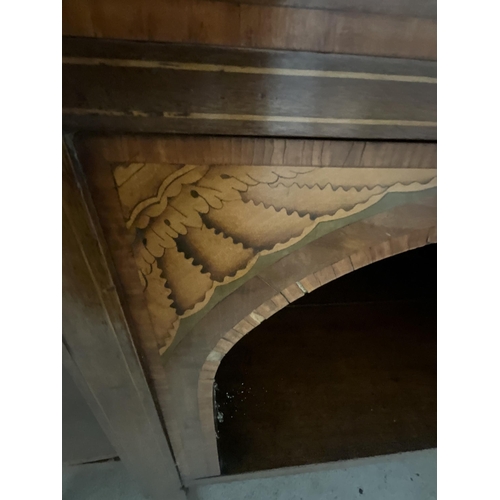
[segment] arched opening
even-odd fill
[[[436,244],[427,246],[376,262],[335,280],[294,302],[255,328],[232,348],[222,360],[215,378],[216,431],[221,473],[227,474],[363,457],[436,447]]]

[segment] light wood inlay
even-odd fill
[[[169,118],[183,120],[203,120],[226,121],[255,122],[278,122],[289,123],[318,124],[356,125],[367,126],[387,126],[410,127],[437,127],[437,123],[430,121],[406,120],[379,120],[359,119],[337,118],[326,118],[291,116],[249,115],[206,113],[192,113],[188,115],[164,111],[161,115],[165,118]],[[138,117],[153,117],[158,116],[139,110],[132,110],[127,112],[115,110],[85,109],[75,108],[63,108],[63,114],[72,115],[94,115],[116,117],[125,117],[129,116]]]
[[[186,63],[163,61],[153,61],[118,59],[94,58],[72,57],[62,57],[63,64],[84,65],[95,66],[100,65],[116,67],[159,69],[167,69],[189,71],[216,72],[290,76],[324,78],[333,78],[404,82],[413,83],[424,83],[437,84],[437,78],[422,76],[401,75],[393,74],[383,74],[356,72],[338,71],[328,71],[287,68],[255,67],[240,66],[216,64]]]
[[[209,394],[219,361],[234,342],[293,299],[318,286],[370,262],[436,240],[435,188],[430,188],[436,175],[436,143],[272,139],[231,137],[137,136],[76,137],[76,146],[124,294],[137,340],[144,352],[182,478],[187,480],[219,474],[216,444],[210,437],[210,420],[214,417]],[[213,289],[212,299],[203,302]]]

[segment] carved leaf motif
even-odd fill
[[[272,206],[266,207],[262,204],[256,204],[251,201],[247,203],[241,200],[226,202],[221,210],[211,210],[203,219],[206,225],[229,236],[236,242],[241,242],[245,248],[252,248],[258,251],[271,249],[279,243],[283,243],[301,234],[305,228],[311,225],[312,221],[309,215],[301,216],[296,213],[287,214],[285,209],[277,210]]]
[[[209,273],[213,281],[222,282],[228,277],[233,277],[239,269],[244,269],[255,255],[253,249],[244,247],[241,243],[235,243],[233,239],[224,235],[220,232],[216,233],[214,229],[210,229],[203,225],[201,229],[195,228],[190,228],[185,236],[181,236],[177,240],[178,247],[184,254],[193,256],[193,263],[201,265],[203,271]]]
[[[167,249],[162,257],[158,259],[158,266],[161,271],[161,276],[166,279],[166,283],[171,291],[170,297],[173,302],[173,306],[179,315],[183,314],[188,310],[192,309],[196,304],[203,301],[207,293],[212,287],[213,283],[209,274],[203,271],[201,265],[194,265],[192,257],[187,256],[179,251],[175,247],[171,249]]]
[[[178,195],[181,191],[183,186],[191,184],[202,178],[209,166],[195,166],[187,165],[171,173],[162,183],[156,196],[152,198],[146,199],[140,202],[133,210],[129,220],[127,222],[127,226],[131,227],[138,216],[141,215],[141,221],[140,225],[136,222],[137,227],[143,228],[148,217],[157,217],[166,207],[169,199]]]
[[[161,271],[155,261],[152,267],[152,271],[148,276],[147,285],[145,289],[145,293],[149,311],[154,330],[155,335],[159,343],[159,347],[167,347],[172,341],[179,323],[179,317],[173,305],[173,300],[170,299],[171,291],[168,289],[166,280],[161,275]]]
[[[114,172],[115,182],[117,186],[124,215],[128,221],[134,208],[142,201],[155,197],[163,181],[173,173],[179,170],[181,166],[177,165],[169,165],[154,163],[133,163],[126,165],[120,165],[115,168]]]
[[[323,188],[329,185],[335,189],[341,187],[348,189],[353,187],[359,190],[365,187],[371,189],[377,186],[390,187],[397,183],[408,184],[415,182],[426,183],[436,177],[436,169],[410,169],[388,168],[327,168],[318,167],[306,172],[294,179],[289,179],[282,177],[276,182],[288,187],[295,184],[300,187],[305,186],[309,187],[318,186]]]
[[[266,207],[284,208],[288,214],[296,213],[301,216],[310,215],[313,219],[326,215],[334,215],[338,210],[343,209],[349,211],[358,204],[368,201],[371,197],[385,192],[387,188],[376,186],[370,189],[365,187],[358,191],[355,187],[347,189],[341,187],[333,189],[329,183],[322,188],[316,185],[311,188],[294,184],[289,187],[279,184],[274,187],[260,184],[250,187],[247,192],[242,194],[243,201],[251,200],[256,204],[262,204]]]
[[[246,274],[262,252],[270,253],[288,246],[304,237],[318,222],[337,219],[360,211],[377,202],[388,192],[405,192],[422,190],[435,185],[436,169],[353,168],[265,166],[214,166],[143,164],[117,166],[115,178],[127,225],[136,235],[134,250],[158,344],[163,351],[171,343],[180,319],[194,313],[206,305],[216,287]]]

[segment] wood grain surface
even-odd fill
[[[436,0],[380,0],[376,1],[370,0],[242,0],[222,0],[234,3],[241,3],[274,6],[286,6],[300,8],[306,8],[330,10],[346,12],[357,12],[419,17],[436,19],[437,15],[437,4]]]
[[[77,39],[65,39],[63,47],[63,125],[68,130],[86,129],[110,132],[162,132],[247,135],[405,139],[436,140],[436,64],[432,62],[326,54],[314,54],[181,46]]]
[[[145,492],[153,499],[171,498],[177,500],[186,499],[151,390],[155,389],[149,386],[134,343],[128,325],[107,260],[101,235],[90,215],[92,211],[82,190],[85,183],[73,167],[67,149],[63,144],[63,351],[66,368],[74,374],[98,420],[121,459],[138,480]]]
[[[206,44],[253,48],[299,50],[436,60],[436,19],[418,17],[419,7],[409,8],[393,0],[392,13],[389,0],[380,8],[369,8],[366,0],[353,3],[359,7],[345,10],[325,10],[321,8],[305,8],[297,6],[267,5],[263,2],[247,3],[201,0],[102,0],[98,2],[90,0],[63,0],[63,35],[119,39]],[[429,14],[432,10],[424,5],[421,12]]]
[[[112,224],[126,243],[120,246],[120,255],[132,250],[140,281],[132,287],[145,300],[159,349],[163,353],[172,343],[182,321],[200,312],[217,294],[217,289],[241,279],[252,270],[262,256],[274,254],[298,243],[319,225],[357,216],[392,193],[406,194],[429,190],[436,186],[436,171],[433,161],[427,164],[421,160],[414,167],[404,168],[403,155],[411,155],[412,146],[402,144],[378,144],[379,152],[386,155],[379,160],[370,151],[370,146],[363,142],[318,142],[316,146],[309,141],[255,141],[247,159],[250,165],[243,163],[241,158],[231,165],[231,154],[224,153],[232,141],[219,139],[214,142],[191,139],[193,147],[184,149],[183,142],[175,142],[176,149],[170,148],[167,139],[159,139],[159,146],[164,154],[160,161],[144,161],[135,153],[134,159],[117,163],[105,161],[98,178],[90,171],[91,182],[101,178],[94,194],[108,206],[115,197],[118,208],[106,209],[104,226]],[[83,157],[86,165],[88,155],[96,155],[102,140],[88,142]],[[223,161],[219,164],[212,155],[217,153],[217,145]],[[203,144],[210,146],[209,156],[204,158]],[[183,157],[195,150],[199,158]],[[427,146],[427,156],[432,159],[432,147]]]
[[[213,424],[212,382],[221,352],[228,352],[228,342],[235,342],[262,320],[297,298],[334,278],[387,256],[435,241],[435,195],[425,198],[403,197],[384,208],[377,209],[319,237],[277,255],[276,259],[258,266],[253,273],[236,282],[195,315],[185,318],[161,362],[159,352],[167,337],[156,336],[154,324],[158,303],[144,294],[133,249],[138,230],[127,229],[127,206],[135,208],[134,196],[144,194],[167,171],[176,172],[184,165],[195,165],[197,169],[218,165],[228,170],[222,180],[243,167],[274,176],[273,169],[310,168],[320,176],[334,170],[358,171],[361,178],[375,168],[402,174],[410,170],[420,177],[436,167],[436,145],[431,143],[406,143],[217,137],[160,136],[92,136],[78,135],[75,139],[76,150],[84,168],[106,241],[109,246],[130,314],[130,325],[137,334],[137,343],[141,347],[161,409],[183,480],[219,474],[219,469]],[[134,164],[152,175],[145,184],[135,183],[138,188],[127,194],[124,190],[131,173],[140,171]],[[190,227],[187,233],[176,238],[183,242],[182,253],[203,250],[204,246],[192,240],[194,233]],[[221,262],[211,261],[204,264],[216,276],[231,259]],[[182,278],[176,296],[181,308],[188,295],[181,294]],[[219,255],[212,251],[207,254],[199,253],[198,259]],[[250,235],[261,239],[264,235],[250,231]],[[201,199],[190,195],[195,204]],[[267,185],[257,186],[259,192]]]
[[[120,164],[132,162],[210,165],[300,166],[318,166],[371,168],[375,167],[390,168],[437,168],[437,144],[424,142],[406,142],[347,140],[322,140],[203,136],[173,135],[119,135],[79,134],[75,138],[76,145],[90,167],[100,162],[101,166],[109,164]]]

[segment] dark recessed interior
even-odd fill
[[[219,455],[222,473],[229,474],[370,456],[436,447],[436,245],[430,245],[373,264],[331,282],[280,311],[244,337],[224,358],[216,375],[216,422]]]

